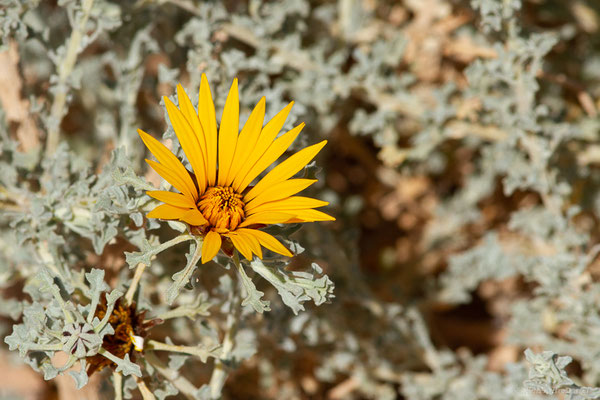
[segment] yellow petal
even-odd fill
[[[239,130],[239,109],[238,82],[236,77],[231,86],[224,108],[220,123],[218,141],[218,164],[219,168],[218,175],[218,185],[222,186],[226,185],[237,143]]]
[[[163,178],[172,185],[184,195],[190,198],[193,203],[197,202],[198,194],[196,189],[194,185],[193,192],[189,187],[190,182],[193,186],[193,183],[186,169],[185,175],[180,175],[176,172],[171,169],[164,166],[164,165],[154,161],[146,159],[145,161]],[[189,181],[184,178],[186,175]]]
[[[204,238],[202,250],[202,265],[209,261],[213,259],[217,254],[221,246],[222,240],[220,234],[210,230]]]
[[[186,213],[187,209],[173,206],[168,204],[163,204],[158,206],[151,211],[147,214],[147,218],[153,218],[169,220],[176,220]]]
[[[277,183],[265,190],[259,195],[252,200],[246,203],[245,210],[248,214],[253,214],[253,209],[265,203],[283,199],[298,193],[318,181],[313,179],[290,179]]]
[[[165,146],[153,137],[139,129],[138,128],[138,133],[147,147],[162,165],[170,170],[179,177],[181,181],[185,186],[186,189],[183,190],[178,187],[176,188],[185,194],[188,194],[197,200],[197,191],[188,171],[174,154]]]
[[[207,178],[208,186],[214,186],[216,179],[217,157],[217,129],[215,109],[206,75],[202,74],[199,93],[198,116],[203,130],[206,143],[207,169]]]
[[[274,141],[260,158],[248,172],[237,188],[238,192],[242,192],[255,178],[282,155],[289,147],[296,138],[306,124],[302,123],[295,127]]]
[[[277,253],[286,256],[291,257],[294,255],[275,238],[269,234],[263,231],[250,229],[249,228],[248,233],[256,237],[259,241],[261,245],[270,250]]]
[[[251,261],[252,259],[252,253],[249,242],[246,238],[241,235],[234,233],[236,232],[231,232],[228,236],[231,240],[236,249],[248,260]]]
[[[186,208],[195,207],[195,203],[188,197],[184,195],[177,193],[166,191],[147,191],[146,194],[158,200],[163,202],[177,207]]]
[[[303,209],[310,209],[325,206],[329,204],[328,202],[303,196],[295,196],[275,201],[264,203],[253,208],[251,212],[256,213],[266,211],[281,211],[285,212]]]
[[[242,167],[244,167],[246,162],[252,153],[251,148],[252,150],[255,146],[262,128],[265,112],[265,97],[262,97],[251,113],[240,133],[234,155],[231,168],[227,180],[226,185],[230,185],[242,171],[248,171]]]
[[[233,187],[237,189],[239,188],[242,180],[254,165],[263,155],[269,147],[283,126],[292,107],[295,102],[291,102],[272,118],[261,131],[257,141],[255,145],[245,150],[251,152],[247,160],[239,171],[233,184]]]
[[[194,206],[195,207],[191,209],[186,212],[180,219],[180,220],[189,224],[189,225],[196,226],[201,226],[207,224],[208,222],[197,208]]]
[[[305,222],[326,221],[335,221],[335,218],[329,215],[317,210],[311,209],[306,210],[302,210],[296,211],[296,216],[289,222]]]
[[[265,190],[273,185],[289,178],[295,174],[308,164],[325,145],[328,142],[325,140],[317,144],[305,148],[297,152],[275,167],[260,180],[247,194],[244,199],[247,202],[254,198]]]
[[[247,240],[249,246],[253,253],[257,255],[262,260],[262,249],[259,241],[257,237],[251,233],[255,230],[249,229],[241,228],[234,231],[239,235]]]
[[[181,111],[165,95],[164,100],[170,121],[177,136],[184,152],[193,169],[198,185],[200,192],[203,193],[206,186],[205,165],[203,157],[203,153],[196,135],[192,127]]]
[[[204,133],[195,109],[190,99],[181,85],[178,83],[177,89],[179,108],[192,128],[200,146],[204,163],[204,171],[207,171],[207,164],[208,166],[206,147],[207,147]],[[205,182],[204,187],[207,186]]]
[[[241,228],[256,224],[272,224],[285,223],[290,220],[296,217],[296,213],[272,212],[268,211],[254,214],[247,217],[239,226]]]

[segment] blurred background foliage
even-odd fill
[[[335,223],[305,225],[294,236],[306,250],[291,263],[289,270],[317,262],[335,284],[335,299],[318,307],[311,303],[296,316],[264,281],[254,280],[270,301],[272,310],[261,315],[246,311],[240,317],[237,362],[223,390],[225,399],[463,399],[600,398],[600,333],[599,189],[600,3],[594,0],[285,0],[281,1],[105,0],[0,0],[0,131],[3,135],[0,174],[1,239],[0,274],[0,334],[7,337],[25,319],[21,311],[38,298],[26,290],[40,263],[59,260],[71,271],[105,270],[108,286],[120,288],[132,278],[123,253],[140,249],[149,229],[164,242],[174,235],[165,224],[139,226],[147,199],[139,191],[117,192],[127,180],[128,167],[157,187],[160,178],[143,167],[144,149],[135,130],[141,128],[175,146],[160,97],[173,95],[178,82],[195,95],[203,72],[208,75],[219,111],[233,77],[239,77],[242,121],[261,96],[267,96],[267,118],[293,99],[296,103],[286,127],[303,120],[307,125],[294,149],[327,137],[329,143],[317,161],[319,182],[312,195],[330,201]],[[106,371],[99,372],[77,393],[70,378],[61,376],[46,382],[4,345],[0,354],[0,394],[14,398],[112,398]],[[149,337],[172,338],[193,347],[209,326],[222,327],[226,318],[226,286],[218,269],[205,269],[196,273],[185,295],[208,304],[196,320],[179,320],[156,327]],[[169,250],[157,258],[145,283],[145,308],[165,307],[161,288],[181,266],[182,251]],[[207,382],[212,361],[188,360],[172,367],[197,387]],[[102,203],[101,213],[90,216],[88,203]],[[191,398],[168,387],[159,394]]]

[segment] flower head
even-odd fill
[[[252,182],[284,153],[302,130],[304,123],[277,137],[294,103],[289,104],[263,126],[265,111],[265,97],[258,102],[240,133],[239,130],[239,104],[237,79],[234,80],[228,95],[218,130],[214,105],[206,76],[202,74],[197,112],[181,85],[177,86],[179,108],[165,96],[165,102],[169,118],[193,172],[188,171],[178,158],[156,139],[142,131],[138,130],[143,141],[159,162],[146,160],[154,170],[180,192],[160,191],[148,191],[148,195],[164,203],[150,212],[148,218],[183,221],[190,225],[191,231],[203,235],[202,264],[214,257],[225,242],[230,242],[248,261],[255,255],[262,259],[262,246],[285,256],[292,256],[291,252],[272,236],[260,229],[270,224],[290,223],[335,220],[331,216],[314,209],[327,205],[324,201],[295,195],[317,181],[292,177],[311,161],[325,145],[326,141],[304,148],[277,165],[252,186]]]

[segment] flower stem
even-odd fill
[[[227,364],[230,360],[231,353],[234,346],[234,341],[237,329],[237,324],[240,312],[240,300],[237,275],[235,273],[232,276],[235,282],[229,295],[229,312],[227,316],[226,329],[222,345],[222,354],[220,358],[216,359],[209,385],[210,389],[210,394],[212,399],[220,399],[222,390],[229,373]],[[239,270],[240,266],[239,255],[235,252],[233,258],[234,263]]]
[[[159,245],[151,251],[154,255],[159,253],[167,249],[168,248],[180,243],[191,240],[195,239],[195,237],[191,235],[187,234],[182,234],[170,240]]]

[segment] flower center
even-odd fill
[[[232,230],[236,228],[245,217],[244,207],[245,205],[242,200],[242,196],[236,192],[233,188],[217,186],[208,188],[206,192],[201,196],[198,204],[198,208],[210,225],[215,228],[219,229]]]

